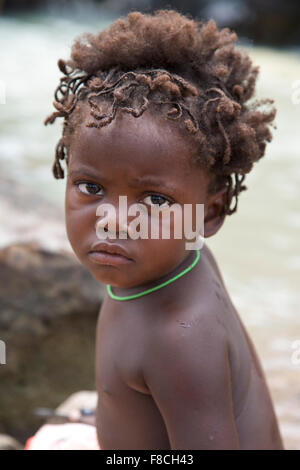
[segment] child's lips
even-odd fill
[[[130,263],[134,260],[125,257],[122,255],[109,253],[104,251],[90,251],[89,254],[90,258],[95,262],[99,264],[106,265],[117,266]]]
[[[93,261],[99,264],[117,266],[123,264],[127,264],[132,262],[133,260],[121,246],[115,244],[111,244],[102,242],[102,243],[93,244],[92,249],[89,253],[89,255]]]

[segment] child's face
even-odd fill
[[[176,129],[176,124],[159,118],[154,118],[147,110],[140,118],[134,118],[131,114],[118,113],[115,119],[107,126],[100,128],[87,128],[84,122],[78,127],[70,145],[65,204],[67,236],[76,255],[98,281],[114,286],[126,288],[141,285],[159,278],[172,270],[191,253],[185,246],[186,238],[176,239],[172,235],[170,239],[132,238],[122,239],[118,238],[118,230],[124,230],[123,226],[116,225],[117,239],[106,239],[105,243],[116,244],[124,249],[130,259],[126,262],[109,264],[100,263],[89,253],[92,249],[92,245],[102,241],[97,236],[95,224],[100,217],[95,213],[99,205],[108,203],[114,206],[118,216],[119,204],[119,196],[127,196],[127,207],[135,203],[144,203],[149,209],[149,221],[152,203],[168,205],[168,201],[179,204],[207,204],[208,171],[191,166],[190,151],[186,141]],[[85,113],[86,122],[91,119]]]

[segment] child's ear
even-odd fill
[[[207,202],[205,205],[204,231],[204,235],[206,238],[211,236],[215,234],[219,230],[223,223],[226,215],[224,211],[227,201],[227,187],[225,187],[216,193],[209,197]]]

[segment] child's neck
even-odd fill
[[[124,297],[133,295],[138,294],[144,291],[152,288],[164,283],[174,277],[180,273],[193,263],[195,256],[196,251],[191,250],[182,262],[181,262],[171,271],[157,279],[141,284],[128,288],[113,287],[113,293],[117,296]]]

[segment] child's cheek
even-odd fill
[[[67,237],[75,254],[82,263],[87,253],[91,248],[90,246],[93,242],[95,238],[92,232],[95,220],[95,208],[87,203],[80,202],[80,197],[75,192],[74,188],[69,189],[67,188],[65,200],[65,221]]]
[[[153,238],[165,239],[169,240],[178,239],[183,239],[184,232],[182,207],[178,204],[174,204],[169,207],[162,210],[152,210],[150,218],[150,225],[149,232]]]

